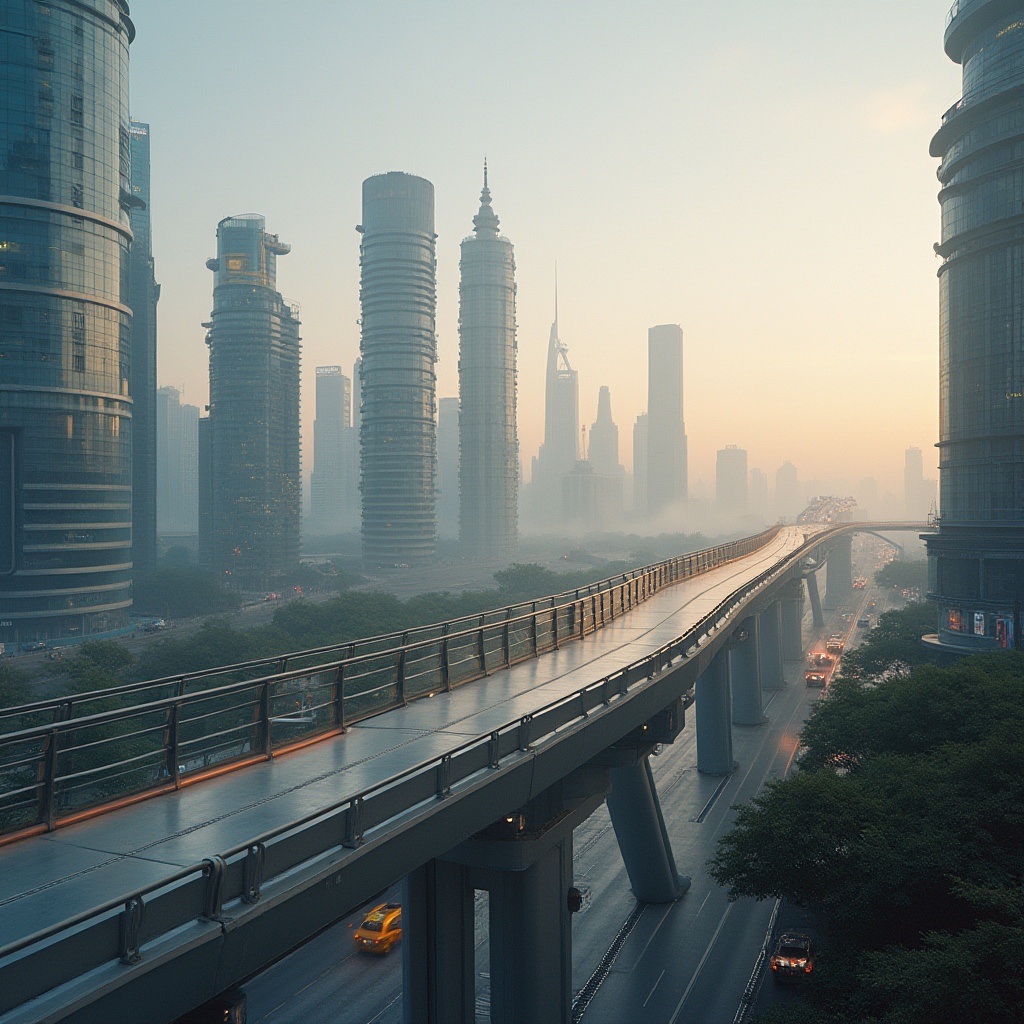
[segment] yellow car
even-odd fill
[[[380,955],[386,955],[395,943],[401,940],[402,933],[401,904],[387,903],[376,907],[368,913],[354,935],[354,942],[357,950]]]

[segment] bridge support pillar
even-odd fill
[[[782,653],[784,661],[801,661],[803,657],[802,622],[803,616],[803,585],[801,580],[795,579],[782,588],[781,605]]]
[[[756,616],[751,615],[741,621],[729,646],[732,710],[732,724],[746,726],[760,725],[767,721],[762,709],[761,670],[759,660],[758,625]]]
[[[723,775],[731,773],[736,766],[733,757],[731,724],[730,671],[730,659],[728,649],[723,647],[713,658],[710,664],[697,679],[695,689],[696,698],[695,711],[697,738],[697,767],[699,772],[712,775]]]
[[[761,685],[762,691],[779,689],[785,686],[783,667],[781,635],[781,606],[778,601],[774,601],[758,615],[758,640],[760,655]]]
[[[406,877],[403,887],[403,1019],[406,1024],[474,1024],[476,976],[473,903],[476,888],[489,892],[489,930],[491,997],[490,1020],[495,1024],[514,1024],[524,1020],[572,1024],[572,936],[569,892],[572,882],[572,831],[604,801],[609,787],[609,769],[589,765],[567,776],[525,806]]]
[[[814,627],[819,629],[825,626],[825,619],[816,576],[815,572],[809,572],[806,577],[806,585],[812,611],[812,620]]]
[[[832,609],[839,607],[848,599],[852,592],[852,538],[848,535],[837,538],[827,555],[827,570],[825,608]]]
[[[648,757],[645,753],[629,765],[611,768],[611,789],[606,800],[615,833],[634,895],[638,901],[649,903],[669,903],[681,897],[690,886],[690,878],[678,875]]]

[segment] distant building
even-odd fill
[[[159,534],[195,534],[198,530],[198,440],[199,408],[193,405],[181,403],[181,394],[176,388],[164,386],[158,389],[156,395],[156,434],[157,525]]]
[[[648,487],[647,470],[649,462],[648,445],[648,417],[645,413],[638,415],[633,428],[633,511],[635,516],[643,516],[647,514]]]
[[[519,447],[517,430],[516,391],[517,370],[515,261],[512,243],[498,232],[499,220],[492,208],[485,163],[480,210],[473,219],[474,233],[461,242],[460,272],[459,441],[459,534],[466,556],[478,559],[510,561],[516,553],[518,534]],[[447,506],[446,487],[442,480],[440,502]],[[439,520],[443,534],[448,512]]]
[[[349,508],[348,491],[358,488],[358,479],[351,474],[351,460],[348,456],[349,450],[355,447],[354,431],[351,425],[351,380],[341,372],[341,366],[316,366],[315,418],[313,428],[313,466],[310,483],[310,511],[308,528],[311,533],[326,535],[339,533],[352,525],[347,518]]]
[[[683,398],[683,333],[680,325],[668,324],[650,327],[648,336],[647,511],[653,516],[688,497],[688,461]]]
[[[797,467],[789,461],[785,461],[776,472],[775,481],[775,514],[777,518],[792,521],[802,510],[805,503],[798,477]]]
[[[767,521],[770,517],[769,510],[770,506],[768,484],[767,478],[763,471],[756,467],[749,470],[748,479],[748,505],[750,513],[756,516],[762,521]]]
[[[938,605],[939,642],[961,651],[1021,646],[1020,626],[1024,589],[1024,318],[1021,302],[1021,267],[1024,263],[1024,225],[1017,185],[1024,174],[1024,35],[1020,4],[991,0],[962,1],[952,9],[943,37],[946,55],[964,68],[962,98],[946,112],[930,147],[931,156],[942,159],[939,168],[942,234],[935,251],[940,256],[939,423],[940,529],[926,540],[930,563],[929,595]]]
[[[716,472],[716,507],[722,515],[739,517],[748,514],[748,478],[747,451],[733,444],[717,451]]]
[[[533,462],[531,477],[532,505],[536,517],[540,520],[557,520],[561,518],[563,477],[573,469],[580,457],[580,433],[578,375],[568,361],[568,346],[559,338],[557,299],[556,291],[555,314],[549,336],[545,384],[545,427],[544,440]]]
[[[437,442],[438,461],[437,482],[437,520],[438,534],[451,540],[459,536],[460,440],[460,399],[453,396],[439,399],[438,407]]]
[[[924,522],[930,513],[935,512],[935,500],[936,480],[924,478],[923,467],[923,458],[921,449],[913,447],[905,450],[904,481],[904,514],[907,519]]]
[[[199,546],[211,556],[213,568],[242,589],[262,589],[276,577],[297,567],[299,560],[301,499],[299,415],[300,409],[300,344],[298,310],[283,299],[276,285],[276,259],[290,252],[290,246],[266,231],[264,218],[254,213],[222,219],[217,228],[217,256],[206,262],[214,274],[213,309],[206,338],[210,351],[209,461],[212,489],[209,516],[200,520],[212,530],[212,536]]]
[[[597,417],[590,430],[587,460],[598,480],[602,499],[605,504],[598,517],[600,525],[608,525],[618,521],[622,514],[625,471],[619,460],[619,429],[612,418],[610,390],[607,386],[600,386],[598,402]]]
[[[130,217],[133,236],[129,262],[129,304],[132,308],[131,344],[132,452],[133,561],[136,572],[144,572],[154,567],[157,555],[157,439],[156,414],[157,368],[157,304],[161,287],[156,283],[151,236],[150,145],[150,125],[131,119],[129,130],[131,165],[131,202]]]
[[[370,565],[429,562],[435,551],[436,425],[436,310],[434,190],[430,181],[402,172],[387,172],[363,181],[360,258],[361,268],[360,471],[361,477],[363,558]]]
[[[0,69],[0,479],[0,641],[7,643],[91,636],[127,625],[132,598],[132,492],[131,313],[127,275],[131,234],[128,207],[131,197],[128,86],[129,45],[136,34],[125,2],[4,0],[0,12],[3,52]]]

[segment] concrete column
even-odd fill
[[[822,628],[825,624],[825,620],[823,612],[822,603],[820,598],[816,574],[811,572],[806,575],[807,590],[811,605],[812,613],[812,620],[815,628]]]
[[[781,603],[775,600],[758,615],[758,641],[760,649],[761,684],[763,690],[775,690],[785,686],[783,667],[781,635]]]
[[[803,614],[803,583],[798,579],[790,582],[783,587],[780,595],[781,607],[782,654],[784,661],[801,661],[803,657],[802,622]]]
[[[752,615],[742,620],[730,640],[729,648],[732,701],[732,724],[750,726],[763,724],[766,720],[762,711],[762,700],[757,627],[757,617]]]
[[[843,604],[852,595],[852,538],[848,535],[837,539],[827,554],[827,570],[825,608],[833,609]]]
[[[713,775],[723,775],[734,771],[731,725],[730,670],[728,649],[724,646],[714,657],[710,665],[697,679],[695,688],[696,696],[697,766],[700,772]]]
[[[440,860],[431,860],[404,879],[402,901],[403,1020],[407,1024],[472,1024],[475,1020],[474,891],[465,878],[466,870],[462,865]]]
[[[690,879],[678,875],[648,758],[642,755],[633,765],[611,768],[611,789],[606,800],[613,826],[634,895],[640,902],[665,903],[675,901],[689,888]]]
[[[495,1024],[518,1024],[529,1021],[569,1024],[572,1017],[571,917],[567,910],[567,897],[572,877],[572,836],[570,831],[524,870],[500,872],[490,887],[489,920],[491,991],[490,1020]]]

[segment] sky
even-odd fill
[[[526,474],[543,436],[544,370],[557,262],[560,334],[579,377],[581,422],[594,422],[600,385],[609,385],[623,464],[632,462],[632,424],[646,406],[648,326],[677,322],[684,330],[684,403],[692,490],[713,479],[716,449],[738,444],[769,477],[788,458],[804,479],[874,478],[901,494],[904,449],[923,449],[926,476],[937,476],[938,396],[937,163],[927,148],[945,110],[960,96],[960,70],[941,49],[948,0],[562,0],[372,0],[130,0],[138,35],[131,48],[131,116],[151,124],[153,250],[160,284],[158,384],[184,387],[184,400],[203,407],[208,397],[208,354],[201,325],[211,311],[216,223],[227,215],[258,212],[293,250],[278,262],[278,288],[301,307],[303,472],[311,470],[315,366],[339,363],[349,376],[359,348],[358,256],[361,183],[369,175],[400,169],[434,182],[437,241],[438,398],[458,395],[458,244],[473,228],[486,156],[495,210],[516,254],[520,449]]]

